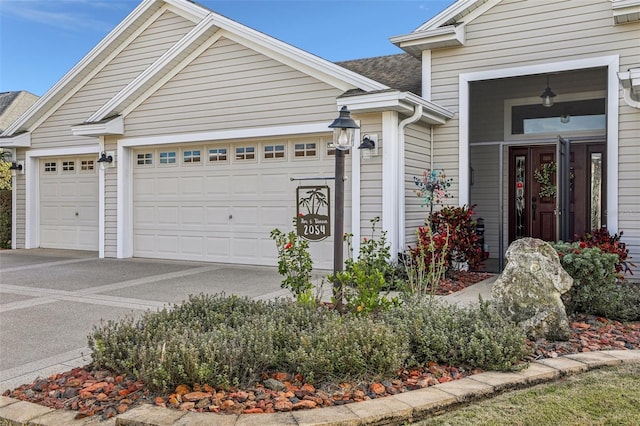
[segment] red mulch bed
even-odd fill
[[[264,381],[251,388],[228,391],[213,388],[207,385],[178,386],[172,394],[153,395],[142,381],[86,366],[40,379],[12,390],[5,391],[2,395],[59,409],[78,410],[77,418],[97,416],[107,419],[143,403],[147,403],[184,410],[219,413],[264,413],[307,409],[352,403],[418,389],[461,378],[480,372],[461,366],[454,367],[430,363],[426,368],[399,371],[396,377],[379,383],[337,384],[331,388],[319,389],[303,382],[302,377],[279,373],[264,376]],[[543,340],[526,342],[532,351],[528,361],[574,353],[618,349],[640,349],[640,322],[625,323],[584,315],[572,318],[572,336],[568,342],[554,342]],[[451,291],[465,284],[444,284],[441,291]],[[464,274],[467,283],[474,280],[480,281],[478,274]]]

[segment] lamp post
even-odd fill
[[[335,181],[334,226],[334,248],[333,271],[334,280],[333,285],[333,294],[335,301],[337,310],[341,312],[343,309],[343,287],[342,283],[338,278],[337,273],[343,270],[343,251],[344,219],[344,188],[345,168],[344,164],[345,152],[353,145],[355,130],[359,128],[358,124],[351,118],[350,112],[346,106],[342,106],[339,115],[329,126],[333,131],[333,142],[335,150]]]

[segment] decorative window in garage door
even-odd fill
[[[62,164],[62,171],[65,172],[75,172],[75,162],[73,161],[63,161]]]
[[[254,160],[255,158],[255,147],[253,146],[245,146],[243,147],[236,147],[235,150],[236,156],[235,154],[235,159],[238,160]]]
[[[335,148],[332,141],[331,142],[327,142],[327,148],[326,155],[329,156],[334,156],[335,154]],[[351,152],[350,151],[349,149],[344,151],[345,153],[345,155],[347,155]]]
[[[47,173],[56,173],[57,171],[57,163],[55,162],[45,162],[44,165],[44,172]]]
[[[218,148],[209,148],[208,152],[209,156],[209,162],[227,162],[228,156],[228,149],[225,147],[220,147]]]
[[[183,152],[183,162],[187,164],[201,163],[201,151],[199,150],[186,150],[184,151]]]
[[[143,166],[146,165],[152,165],[153,163],[153,153],[149,152],[145,153],[138,153],[137,156],[137,165]]]
[[[160,160],[160,164],[163,165],[176,164],[176,152],[174,151],[168,151],[166,152],[160,152],[159,156]]]
[[[285,145],[281,144],[275,145],[264,145],[264,159],[281,159],[285,158]]]
[[[294,145],[294,157],[298,158],[303,157],[317,157],[317,143],[300,143]]]
[[[81,160],[80,169],[80,171],[84,173],[93,172],[95,169],[95,164],[94,160]]]

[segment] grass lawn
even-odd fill
[[[492,399],[474,403],[459,409],[421,421],[417,425],[454,425],[458,426],[471,425],[533,425],[537,426],[556,425],[640,425],[640,364],[612,368],[600,369],[573,376],[566,377],[553,383],[538,385],[530,388],[508,392]]]

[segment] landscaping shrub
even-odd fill
[[[637,266],[629,260],[632,259],[628,256],[629,250],[621,239],[623,232],[617,234],[611,235],[607,228],[600,228],[584,235],[577,240],[588,247],[598,247],[602,252],[614,254],[618,256],[618,262],[616,266],[616,271],[619,275],[619,279],[624,279],[624,274],[628,273],[632,274],[631,267]]]
[[[0,248],[11,248],[11,244],[12,208],[12,194],[11,190],[0,189]]]
[[[443,235],[448,233],[448,255],[449,267],[455,267],[456,263],[467,262],[470,270],[478,270],[482,265],[482,248],[478,245],[477,222],[472,218],[473,214],[473,206],[454,207],[448,206],[430,216],[431,224],[434,235]],[[420,239],[427,236],[419,235]]]
[[[462,307],[440,303],[432,298],[416,298],[401,307],[385,313],[385,320],[391,324],[397,332],[403,333],[407,338],[412,356],[407,362],[414,365],[424,365],[429,362],[436,362],[451,365],[465,365],[471,368],[478,368],[486,370],[509,370],[517,368],[517,363],[527,355],[524,332],[514,323],[501,316],[485,302],[481,302],[480,306]]]
[[[295,231],[291,231],[286,234],[276,228],[272,230],[270,235],[273,240],[275,240],[278,253],[278,271],[283,277],[281,287],[289,289],[296,297],[298,301],[313,301],[312,292],[311,274],[313,267],[313,262],[309,250],[309,242],[297,235]]]
[[[565,243],[550,243],[558,253],[562,265],[565,270],[574,280],[571,290],[563,295],[563,300],[568,314],[581,313],[591,314],[619,320],[640,320],[640,290],[637,284],[629,283],[622,284],[617,281],[618,276],[617,269],[620,259],[618,254],[602,252],[599,247],[588,247],[585,242]]]
[[[259,302],[237,297],[198,295],[171,309],[145,313],[140,319],[127,318],[123,320],[106,322],[95,328],[88,339],[95,366],[143,379],[152,390],[165,391],[173,389],[180,384],[206,383],[215,387],[249,386],[262,379],[264,373],[283,371],[302,374],[305,381],[318,385],[347,381],[376,380],[393,375],[399,368],[424,364],[432,361],[488,369],[509,369],[525,355],[525,339],[518,327],[503,320],[487,307],[465,309],[439,305],[435,302],[410,304],[407,308],[397,306],[377,316],[343,315],[334,310],[286,301]]]

